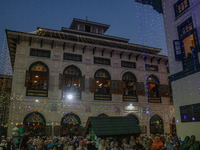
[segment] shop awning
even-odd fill
[[[95,135],[100,136],[110,136],[125,135],[138,134],[140,133],[140,129],[135,118],[127,117],[119,116],[121,117],[115,116],[113,117],[89,117],[87,121],[85,132],[85,134],[89,133],[89,130],[92,128],[94,131]]]

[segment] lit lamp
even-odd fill
[[[73,99],[73,95],[72,94],[68,94],[67,97],[67,99],[72,100]]]

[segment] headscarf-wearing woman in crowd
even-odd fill
[[[147,143],[146,144],[145,150],[153,150],[153,144],[152,146],[153,142],[152,139],[148,139]]]
[[[184,149],[189,150],[199,150],[199,145],[196,141],[195,139],[197,138],[193,135],[192,135],[190,139],[187,143],[186,145],[185,143]]]
[[[173,150],[174,147],[172,143],[173,142],[172,139],[173,141],[172,136],[168,136],[166,139],[166,147],[165,145],[166,149],[167,150]]]
[[[178,140],[175,144],[175,146],[173,150],[183,150],[183,147],[181,146],[179,141]]]
[[[182,143],[182,147],[185,148],[187,146],[190,139],[189,135],[188,137],[187,135]]]
[[[128,150],[132,147],[127,143],[127,140],[125,139],[123,139],[123,143],[121,147],[124,149],[122,150]]]
[[[101,139],[100,141],[100,145],[98,149],[99,150],[107,150],[106,144],[104,139]]]
[[[114,147],[110,150],[124,150],[119,146],[119,142],[117,141],[116,141],[114,143]]]
[[[49,146],[49,148],[53,148],[53,146],[56,146],[60,144],[59,142],[59,138],[55,137],[54,137],[53,141]]]
[[[164,146],[162,142],[158,136],[156,136],[153,144],[154,149],[157,150],[164,149]]]

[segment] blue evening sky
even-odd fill
[[[59,1],[51,0],[1,0],[0,3],[0,74],[11,74],[11,70],[9,57],[9,53],[6,47],[5,29],[6,29],[24,32],[31,32],[36,31],[37,27],[40,27],[52,29],[59,30],[63,27],[69,27],[74,17],[75,18],[86,19],[87,15],[89,21],[93,21],[101,23],[109,24],[110,28],[107,30],[106,34],[130,39],[131,43],[139,44],[163,49],[163,52],[161,54],[167,55],[166,45],[165,40],[165,36],[163,23],[162,14],[157,13],[152,7],[147,5],[143,5],[139,3],[135,3],[134,0],[57,0]]]

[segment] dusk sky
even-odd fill
[[[36,31],[37,27],[40,27],[52,29],[59,30],[63,27],[69,27],[74,17],[75,18],[86,19],[86,15],[89,21],[92,21],[111,25],[105,34],[115,36],[126,38],[130,39],[130,43],[139,44],[163,49],[163,52],[161,54],[167,55],[165,40],[165,36],[163,23],[162,14],[157,13],[152,7],[147,5],[143,5],[139,3],[135,3],[134,0],[62,0],[58,1],[48,0],[16,0],[12,1],[6,0],[1,0],[0,3],[0,74],[11,74],[11,70],[9,57],[9,53],[6,47],[7,43],[6,44],[5,29],[6,29],[24,32],[31,32]]]

